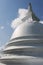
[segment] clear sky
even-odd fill
[[[29,2],[31,2],[33,10],[35,13],[40,19],[41,20],[43,20],[43,0],[0,0],[0,47],[6,43],[10,38],[13,32],[13,28],[12,30],[11,25],[12,20],[16,18],[18,14],[18,9],[21,8],[28,8]]]

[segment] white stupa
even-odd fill
[[[6,44],[4,49],[3,50],[4,56],[2,56],[0,60],[1,62],[7,64],[5,65],[10,65],[8,64],[13,65],[43,65],[43,26],[40,22],[39,23],[40,19],[36,17],[36,16],[32,10],[32,7],[30,3],[29,5],[28,12],[24,18],[21,20],[23,21],[14,31],[13,35],[11,37],[10,42],[9,40],[8,44]]]

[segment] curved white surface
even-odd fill
[[[37,22],[24,22],[16,28],[12,36],[11,35],[11,39],[13,39],[17,37],[27,36],[36,35],[43,35],[43,25],[41,23]]]
[[[42,50],[43,48],[43,47],[37,46],[10,46],[6,48],[5,47],[4,51],[16,49],[37,49],[38,51],[38,49]]]
[[[33,56],[8,56],[4,58],[4,57],[1,59],[1,62],[6,62],[7,65],[10,65],[10,63],[13,63],[14,62],[14,64],[13,65],[15,64],[15,65],[18,65],[19,62],[19,65],[43,65],[43,58],[40,58],[40,57],[33,57]],[[7,64],[8,62],[9,64]],[[16,64],[15,64],[16,63]],[[12,64],[11,65],[12,65]]]

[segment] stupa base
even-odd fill
[[[43,58],[35,57],[27,56],[29,57],[23,57],[23,55],[20,59],[20,57],[16,58],[18,57],[14,58],[7,58],[3,59],[5,58],[1,59],[0,58],[0,62],[5,64],[6,65],[43,65]]]

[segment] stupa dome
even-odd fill
[[[36,35],[42,36],[43,34],[43,24],[40,23],[36,21],[37,22],[31,21],[33,22],[23,22],[21,25],[20,24],[14,32],[11,38],[12,39],[13,39],[17,37],[28,36],[32,36],[30,35],[34,36],[38,36]]]
[[[43,24],[39,23],[40,19],[39,21],[39,17],[38,19],[37,17],[32,10],[32,7],[30,3],[29,5],[31,6],[28,7],[28,11],[26,15],[22,20],[22,22],[14,31],[13,36],[12,34],[11,39],[13,39],[17,37],[28,36],[32,36],[30,35],[34,36],[38,36],[36,35],[40,36],[41,35],[42,37],[43,33]]]

